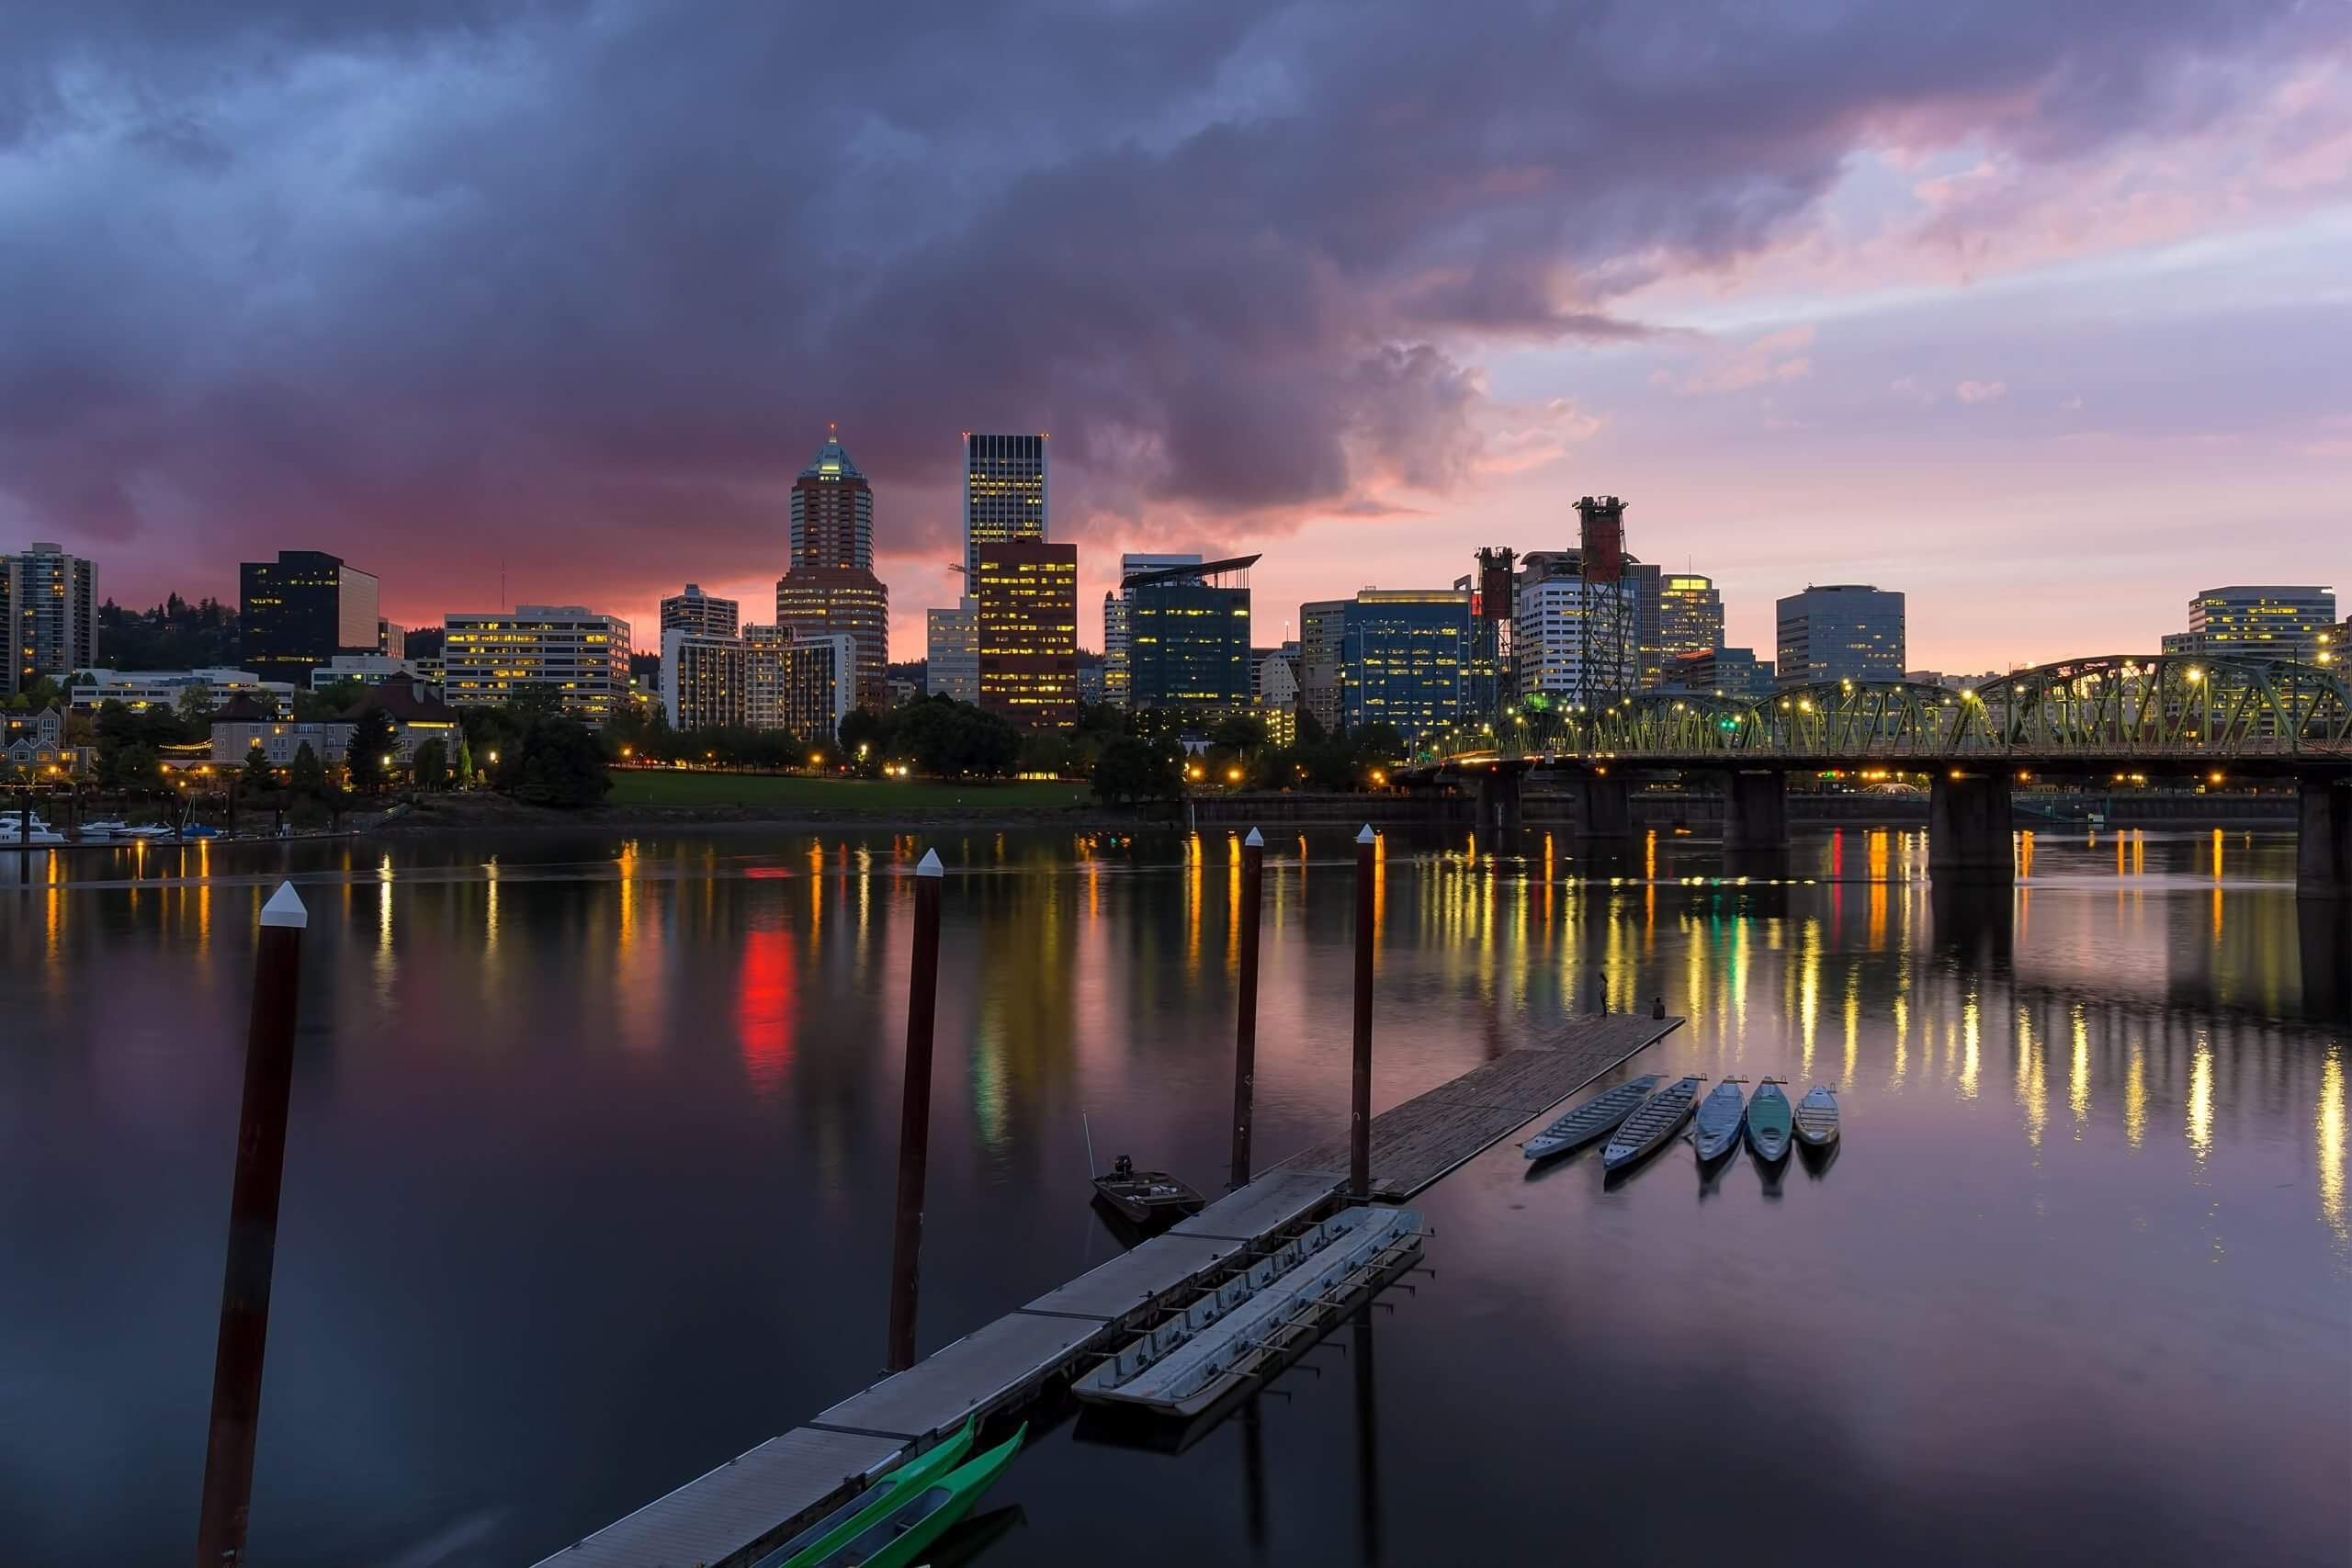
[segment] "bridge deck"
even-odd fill
[[[888,1466],[928,1448],[966,1421],[1026,1404],[1137,1322],[1246,1252],[1336,1201],[1349,1164],[1344,1138],[1276,1167],[1172,1229],[957,1340],[922,1360],[536,1564],[543,1568],[742,1568]],[[1682,1021],[1618,1016],[1568,1019],[1537,1045],[1510,1052],[1374,1119],[1375,1197],[1408,1197],[1553,1104],[1675,1029]]]

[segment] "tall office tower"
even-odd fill
[[[986,542],[975,547],[971,594],[978,647],[978,704],[1027,728],[1074,728],[1078,705],[1076,627],[1078,564],[1076,546],[1024,539]]]
[[[797,639],[782,627],[757,625],[744,627],[739,637],[707,634],[676,626],[663,631],[662,694],[672,728],[739,728],[786,732],[819,749],[833,744],[841,721],[854,709],[857,680],[855,641],[844,634],[816,639]]]
[[[839,442],[836,426],[828,424],[829,435],[809,466],[799,474],[793,487],[790,503],[790,564],[795,568],[826,567],[871,570],[872,560],[873,493],[869,483]]]
[[[1656,688],[1663,680],[1663,571],[1657,565],[1644,563],[1629,554],[1624,568],[1624,581],[1632,592],[1634,602],[1634,638],[1636,648],[1637,687],[1645,690]]]
[[[1131,631],[1130,591],[1127,585],[1131,579],[1166,568],[1201,565],[1204,558],[1199,553],[1177,554],[1125,553],[1121,558],[1120,588],[1106,592],[1104,606],[1104,700],[1122,708],[1132,706],[1129,656]]]
[[[1353,600],[1309,602],[1301,605],[1298,664],[1299,710],[1313,718],[1328,736],[1340,727],[1344,683],[1343,660],[1347,614]]]
[[[64,553],[56,543],[35,543],[24,551],[0,557],[0,625],[7,639],[5,673],[0,673],[0,691],[13,696],[36,678],[49,677],[63,686],[76,671],[96,666],[97,656],[96,572],[93,561]]]
[[[964,525],[966,573],[978,574],[978,549],[983,545],[1016,541],[1045,541],[1048,536],[1046,436],[1043,435],[964,434],[965,458]]]
[[[740,626],[740,602],[706,594],[698,584],[687,583],[682,594],[666,597],[660,602],[659,625],[663,635],[675,628],[702,636],[724,637],[736,636]]]
[[[1464,718],[1475,634],[1469,592],[1457,589],[1386,591],[1367,589],[1359,592],[1342,610],[1340,716],[1348,728],[1379,721],[1393,725],[1408,741]]]
[[[2168,635],[2164,640],[2165,651],[2314,662],[2322,649],[2332,649],[2337,602],[2331,587],[2313,585],[2239,585],[2203,590],[2190,601],[2188,634]]]
[[[976,616],[971,599],[967,595],[956,607],[930,609],[926,613],[926,695],[943,695],[966,704],[978,702],[978,669]]]
[[[1773,688],[1773,662],[1757,660],[1752,649],[1716,647],[1678,654],[1669,659],[1664,690],[1758,700],[1770,695]]]
[[[1724,611],[1721,596],[1709,577],[1700,575],[1666,574],[1659,593],[1659,648],[1662,664],[1668,664],[1682,655],[1705,652],[1724,646]]]
[[[814,459],[796,479],[791,496],[789,567],[776,585],[775,623],[801,640],[820,640],[836,635],[849,635],[856,647],[856,702],[878,713],[888,707],[888,592],[871,569],[873,500],[870,485],[831,430]]]
[[[1605,706],[1631,690],[1638,671],[1639,647],[1624,634],[1634,625],[1634,587],[1621,578],[1611,581],[1589,581],[1582,569],[1586,558],[1581,550],[1530,551],[1521,557],[1515,598],[1511,645],[1516,691],[1521,699],[1536,695],[1573,707]]]
[[[398,660],[405,658],[407,632],[405,627],[379,616],[378,620],[378,639],[377,653],[383,658]]]
[[[502,705],[527,690],[554,693],[567,715],[599,727],[629,702],[630,624],[580,606],[526,605],[508,612],[448,615],[444,623],[443,678],[447,700],[453,705]]]
[[[684,625],[664,625],[662,635],[660,680],[662,704],[669,727],[678,732],[743,726],[746,721],[746,644],[741,637],[727,634],[703,632]]]
[[[1184,563],[1146,569],[1122,578],[1122,591],[1128,598],[1127,624],[1131,706],[1137,709],[1238,710],[1250,705],[1252,694],[1250,596],[1246,571],[1261,558],[1253,556],[1204,563],[1196,557]]]
[[[1615,496],[1585,496],[1576,504],[1580,519],[1579,572],[1584,582],[1600,592],[1584,596],[1578,703],[1590,712],[1608,706],[1642,683],[1639,583],[1629,582],[1623,502]]]
[[[377,576],[349,566],[340,557],[319,551],[280,550],[276,560],[241,563],[240,666],[266,680],[287,681],[300,689],[309,689],[311,670],[328,664],[337,655],[379,652],[379,585]]]
[[[1776,684],[1781,688],[1826,681],[1902,681],[1905,671],[1905,595],[1868,585],[1811,585],[1804,592],[1776,601],[1778,629]]]

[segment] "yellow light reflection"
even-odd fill
[[[2191,1078],[2186,1109],[2187,1134],[2193,1152],[2200,1165],[2211,1153],[2213,1126],[2213,1053],[2210,1041],[2200,1033],[2193,1055]]]
[[[2352,1243],[2352,1228],[2347,1228],[2346,1163],[2347,1114],[2346,1077],[2341,1046],[2331,1046],[2322,1064],[2322,1079],[2316,1124],[2319,1190],[2323,1216],[2341,1243]]]
[[[2039,1149],[2046,1123],[2046,1082],[2041,1047],[2034,1037],[2030,1011],[2020,1007],[2016,1017],[2018,1055],[2015,1090],[2024,1111],[2030,1145]]]
[[[1821,953],[1818,919],[1809,917],[1804,924],[1799,966],[1802,1073],[1810,1079],[1818,1021]]]
[[[1977,1093],[1977,1082],[1980,1055],[1980,1018],[1977,999],[1973,993],[1964,998],[1962,1017],[1963,1055],[1959,1087],[1964,1098],[1974,1098]]]
[[[2087,1024],[2082,1006],[2078,1003],[2072,1009],[2072,1049],[2069,1099],[2075,1125],[2074,1137],[2076,1142],[2082,1141],[2086,1128],[2090,1106],[2089,1050]]]
[[[2125,1127],[2128,1142],[2135,1148],[2143,1145],[2145,1134],[2147,1100],[2145,1050],[2143,1043],[2134,1042],[2132,1047],[2125,1093]]]

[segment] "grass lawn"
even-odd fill
[[[1081,781],[985,783],[923,780],[879,780],[616,769],[612,773],[613,787],[604,803],[609,807],[745,807],[889,812],[1082,806],[1093,803],[1090,786]]]

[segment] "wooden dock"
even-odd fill
[[[970,1334],[535,1565],[538,1568],[742,1568],[901,1460],[922,1452],[971,1420],[1022,1405],[1068,1382],[1089,1357],[1109,1351],[1132,1329],[1237,1269],[1285,1233],[1339,1205],[1350,1156],[1345,1138],[1295,1156],[1170,1230]],[[1614,1016],[1570,1020],[1547,1042],[1506,1055],[1374,1118],[1371,1127],[1374,1198],[1407,1198],[1681,1024],[1681,1021]]]
[[[1389,1202],[1408,1200],[1513,1131],[1680,1026],[1681,1018],[1654,1019],[1612,1015],[1575,1020],[1550,1043],[1513,1051],[1374,1118],[1371,1126],[1372,1198]],[[1350,1168],[1350,1143],[1344,1135],[1297,1154],[1277,1168],[1343,1182]]]

